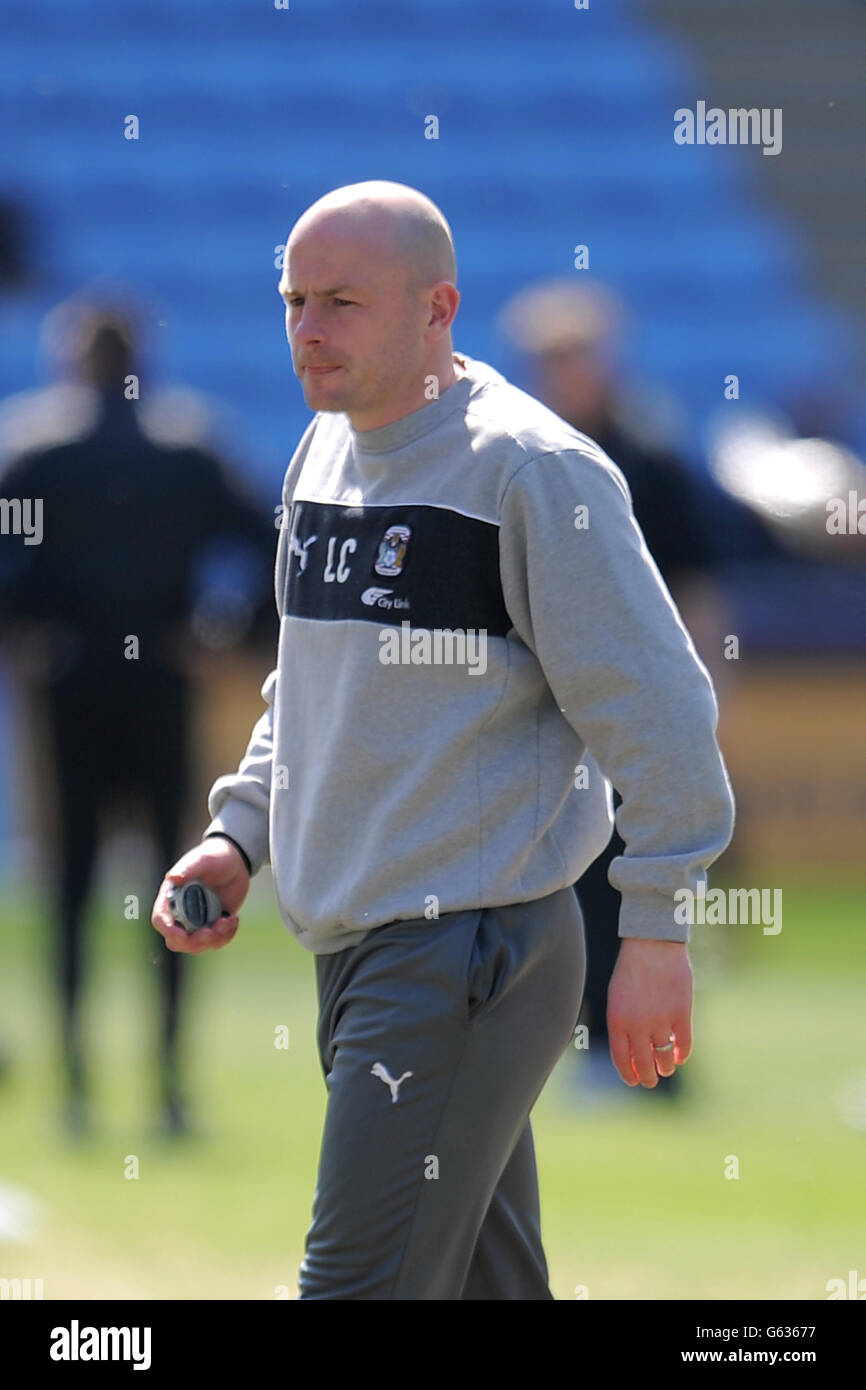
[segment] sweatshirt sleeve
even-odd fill
[[[261,689],[267,708],[255,725],[237,772],[221,776],[213,783],[208,798],[208,810],[213,818],[201,838],[218,833],[224,833],[237,842],[249,859],[251,875],[255,875],[269,860],[269,815],[273,746],[273,721],[277,674],[276,668],[267,677]]]
[[[279,657],[276,665],[262,684],[261,695],[267,707],[253,728],[245,753],[236,772],[221,776],[213,783],[208,798],[208,809],[212,818],[202,837],[217,833],[225,833],[241,847],[250,862],[252,877],[269,861],[270,800],[274,747],[275,712],[279,689]],[[283,618],[290,549],[291,498],[295,479],[313,438],[319,418],[318,412],[308,424],[290,463],[283,482],[274,575],[275,600],[278,617]]]
[[[246,750],[236,772],[223,775],[214,782],[208,796],[208,809],[212,819],[201,838],[223,832],[237,842],[247,856],[253,876],[269,861],[269,813],[274,744],[274,718],[278,687],[278,665],[268,675],[261,688],[261,695],[267,707],[253,728]],[[282,618],[289,549],[288,509],[285,504],[285,490],[277,545],[275,569],[275,594],[277,613]]]
[[[587,440],[585,448],[550,452],[526,461],[511,478],[502,497],[500,520],[500,566],[505,602],[516,632],[538,660],[559,707],[623,800],[615,820],[626,850],[611,862],[608,881],[622,893],[619,937],[689,941],[689,926],[675,920],[674,892],[685,887],[695,892],[709,865],[724,851],[733,834],[734,806],[729,779],[716,738],[718,708],[712,685],[637,525],[625,476],[598,446]]]

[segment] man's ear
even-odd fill
[[[460,294],[454,285],[447,281],[440,281],[428,290],[430,309],[430,316],[427,323],[430,328],[435,327],[440,335],[449,329],[455,318],[460,301]]]

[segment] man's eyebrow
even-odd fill
[[[348,284],[338,285],[338,286],[322,290],[315,293],[317,297],[328,297],[341,294],[343,291],[347,291],[357,292],[357,287]],[[289,287],[284,288],[280,285],[277,292],[284,298],[297,296],[298,292]]]

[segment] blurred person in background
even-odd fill
[[[52,872],[54,955],[61,1008],[67,1127],[76,1134],[89,1125],[89,1090],[82,1039],[81,997],[85,963],[85,916],[100,837],[108,827],[145,813],[160,859],[180,853],[181,822],[191,772],[189,655],[198,640],[206,646],[233,646],[271,618],[270,588],[275,548],[274,519],[214,453],[178,435],[178,419],[160,422],[160,408],[139,404],[138,328],[130,306],[72,299],[59,306],[46,320],[45,342],[65,379],[48,388],[11,398],[0,411],[0,493],[32,529],[29,539],[10,525],[0,537],[0,617],[6,654],[31,703],[44,710],[45,738],[53,765],[47,800],[56,826]],[[159,1073],[165,1131],[178,1134],[188,1127],[179,1063],[181,1006],[186,967],[183,958],[160,945],[154,956],[161,994]],[[239,587],[223,575],[220,594],[202,582],[202,562],[209,556],[244,563]]]
[[[27,289],[38,283],[39,275],[32,253],[32,247],[35,238],[33,220],[28,208],[16,197],[0,193],[0,295],[17,293]]]
[[[622,302],[604,286],[556,278],[531,285],[506,302],[498,324],[505,338],[524,356],[531,379],[527,389],[568,422],[597,442],[624,474],[631,492],[635,516],[651,553],[719,693],[724,691],[730,671],[722,656],[724,635],[732,630],[717,570],[725,556],[722,543],[716,538],[708,499],[685,463],[653,435],[652,425],[637,421],[621,379],[619,356],[625,314]],[[579,1080],[593,1096],[622,1093],[610,1056],[606,1017],[607,994],[620,943],[617,934],[621,896],[608,881],[609,864],[626,849],[615,828],[609,845],[575,885],[586,922],[588,970],[581,1020],[588,1029],[588,1044]],[[681,1091],[680,1069],[660,1079],[656,1091],[671,1098]],[[615,809],[622,803],[614,789]]]

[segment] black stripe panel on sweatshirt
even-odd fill
[[[484,630],[490,635],[504,636],[512,625],[506,610],[499,573],[499,533],[496,524],[427,504],[352,507],[311,501],[294,501],[286,521],[290,536],[283,611],[294,617],[328,621],[351,619],[398,627],[406,620],[416,629]]]

